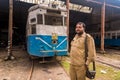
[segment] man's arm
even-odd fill
[[[89,63],[95,60],[96,52],[94,40],[88,33],[87,37],[87,41],[88,51],[88,55],[86,63],[86,65],[87,65],[91,64]]]

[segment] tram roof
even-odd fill
[[[46,9],[58,10],[63,11],[67,11],[67,9],[62,7],[56,8],[50,7],[47,5],[40,4],[32,6],[28,11],[30,11],[28,12],[35,10],[39,8]]]

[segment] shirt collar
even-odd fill
[[[76,34],[73,40],[75,40],[80,37],[85,37],[86,35],[85,31],[81,36],[78,36],[78,34]]]

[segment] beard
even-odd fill
[[[79,35],[82,35],[83,33],[83,31],[81,31],[76,33]]]

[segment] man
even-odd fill
[[[76,34],[71,43],[70,57],[71,61],[70,68],[70,76],[71,80],[87,80],[85,79],[86,71],[86,67],[88,67],[91,61],[92,62],[94,60],[96,53],[94,42],[93,38],[88,34],[85,33],[85,24],[82,22],[78,22],[76,25],[75,32],[76,30]],[[87,37],[88,54],[88,56],[86,62],[85,61],[85,38]]]

